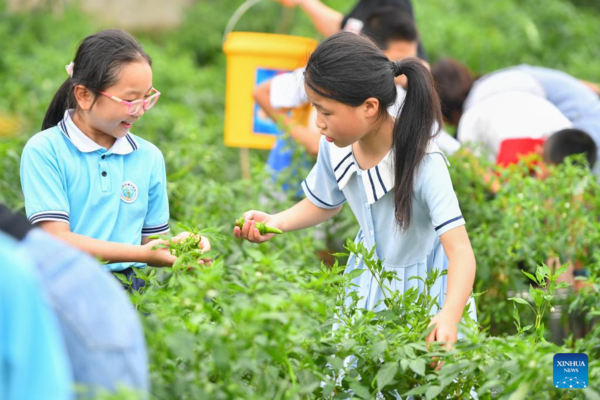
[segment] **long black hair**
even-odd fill
[[[79,46],[74,59],[73,76],[67,78],[55,95],[48,108],[42,124],[42,130],[55,126],[64,116],[65,111],[77,107],[77,103],[74,93],[74,86],[83,85],[96,96],[102,91],[116,83],[122,66],[127,63],[145,60],[151,65],[151,59],[144,51],[140,44],[129,34],[120,30],[105,30],[84,39]]]
[[[393,130],[394,170],[395,181],[393,192],[396,209],[395,216],[405,230],[410,226],[412,213],[412,201],[414,189],[414,178],[423,159],[429,142],[438,132],[443,123],[439,100],[430,72],[419,59],[409,58],[392,63],[370,39],[348,32],[340,32],[323,41],[310,56],[305,72],[305,83],[319,95],[356,107],[371,97],[378,99],[380,106],[379,112],[382,117],[396,100],[397,94],[394,77],[404,74],[407,78],[407,91],[401,113],[397,116]]]

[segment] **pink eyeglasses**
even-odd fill
[[[105,92],[99,92],[103,95],[111,99],[127,106],[127,115],[134,115],[138,113],[142,108],[146,111],[153,107],[159,99],[161,93],[154,88],[152,88],[150,97],[143,100],[136,100],[131,102],[123,100],[115,96],[113,96]]]

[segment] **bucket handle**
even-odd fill
[[[239,6],[234,12],[226,25],[223,35],[222,41],[223,46],[229,33],[231,33],[239,20],[250,8],[264,0],[247,0]]]

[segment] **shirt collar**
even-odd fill
[[[59,122],[58,126],[61,131],[73,144],[79,151],[86,153],[93,152],[103,148],[82,132],[74,123],[71,116],[73,110],[67,110],[63,119]],[[124,155],[128,154],[138,149],[139,145],[133,135],[129,132],[123,137],[117,139],[109,151],[110,153]]]
[[[389,191],[394,187],[394,169],[393,150],[390,150],[376,166],[365,171],[361,171],[359,175],[363,182],[367,198],[369,204],[373,204],[380,199]],[[358,173],[359,168],[353,154],[351,145],[343,148],[339,148],[332,143],[328,143],[330,147],[329,151],[331,163],[334,169],[334,173],[340,190],[344,188],[354,173]],[[436,153],[441,153],[447,164],[448,162],[444,154],[434,142],[430,140],[426,152],[427,154]]]

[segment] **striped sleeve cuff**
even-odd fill
[[[148,227],[144,227],[142,230],[142,236],[150,236],[155,235],[164,234],[168,233],[170,229],[169,226],[168,221],[167,223],[156,226]]]
[[[62,211],[46,211],[42,212],[38,212],[28,217],[30,223],[35,224],[44,221],[52,221],[65,222],[69,225],[69,213]]]
[[[332,209],[338,207],[346,202],[346,199],[337,204],[330,204],[316,196],[311,190],[308,185],[306,179],[301,185],[306,196],[314,205],[320,208]]]
[[[462,215],[460,215],[447,221],[435,227],[435,229],[438,235],[439,236],[452,229],[462,225],[465,225],[466,223]]]

